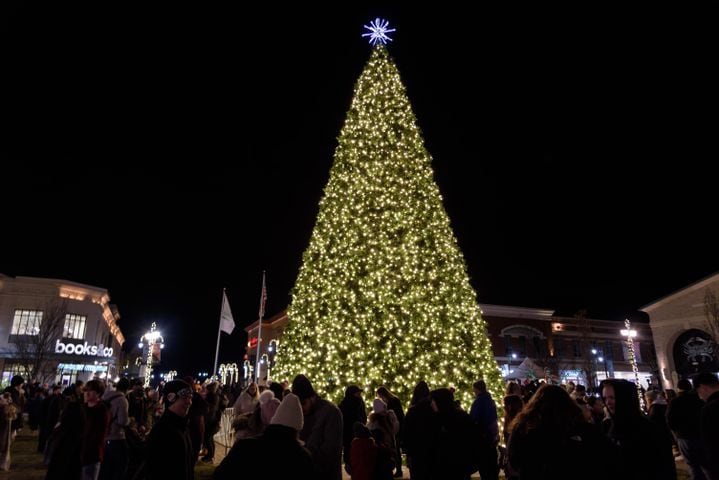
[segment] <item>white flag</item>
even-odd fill
[[[235,327],[235,325],[232,314],[230,308],[228,300],[224,291],[223,292],[223,301],[221,313],[220,326],[220,330],[225,332],[231,334]]]

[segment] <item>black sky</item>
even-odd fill
[[[3,6],[4,124],[1,171],[3,225],[0,237],[0,273],[63,278],[107,288],[122,315],[121,327],[132,344],[155,320],[166,335],[165,365],[190,372],[212,367],[222,287],[226,288],[239,327],[256,320],[262,269],[267,270],[268,314],[284,309],[310,235],[354,84],[370,54],[361,27],[378,15],[388,19],[397,29],[390,51],[398,66],[433,160],[436,177],[480,302],[555,309],[569,314],[583,307],[595,318],[621,319],[645,304],[719,269],[714,230],[716,219],[716,51],[717,39],[706,12],[550,8],[466,12],[448,6],[404,9],[363,7],[344,11],[269,5],[265,7],[124,7],[98,6],[38,8],[19,1]],[[239,328],[230,338],[223,334],[221,361],[240,361],[245,339]]]

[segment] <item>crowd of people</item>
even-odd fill
[[[0,467],[9,468],[11,444],[17,430],[24,428],[22,412],[28,412],[28,428],[38,431],[38,451],[43,453],[49,479],[134,479],[193,480],[196,462],[215,462],[214,441],[224,410],[233,414],[234,443],[214,472],[215,480],[249,477],[341,480],[343,469],[354,480],[388,480],[408,474],[412,480],[466,480],[476,472],[482,480],[497,480],[502,470],[507,480],[569,479],[581,472],[582,478],[650,480],[676,479],[675,456],[683,456],[694,480],[719,480],[719,380],[710,372],[677,383],[679,392],[651,390],[644,393],[647,409],[643,410],[636,386],[627,380],[607,379],[593,392],[580,385],[520,384],[509,382],[502,404],[505,417],[498,419],[497,402],[481,379],[473,384],[475,399],[467,412],[455,398],[453,387],[431,389],[423,380],[415,386],[407,411],[388,387],[379,386],[368,399],[360,386],[348,385],[339,406],[319,395],[306,375],[297,375],[292,381],[259,386],[253,383],[243,390],[211,382],[201,385],[190,377],[170,381],[155,389],[145,388],[140,380],[120,379],[114,386],[97,379],[67,387],[30,385],[26,392],[24,379],[17,375],[0,398]]]

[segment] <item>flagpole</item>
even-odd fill
[[[262,289],[261,293],[259,314],[258,327],[258,336],[256,356],[256,382],[259,386],[260,378],[260,355],[262,340],[261,334],[262,328],[262,321],[264,314],[264,304],[266,297],[265,275],[265,271],[263,269],[262,285]]]
[[[217,368],[219,351],[221,332],[222,321],[222,314],[218,323],[218,330],[216,347],[216,351],[212,376],[213,378],[217,372]],[[227,289],[223,288],[223,292],[221,308],[221,313],[224,306],[224,301]]]

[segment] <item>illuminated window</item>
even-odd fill
[[[29,373],[23,365],[17,364],[6,363],[2,372],[1,381],[3,385],[9,385],[13,376],[20,375],[26,379],[30,378]]]
[[[26,310],[16,309],[14,313],[13,323],[11,329],[11,335],[39,335],[40,327],[42,320],[43,312],[39,310]]]
[[[83,339],[85,338],[86,321],[87,316],[72,314],[66,314],[63,335],[64,338]]]

